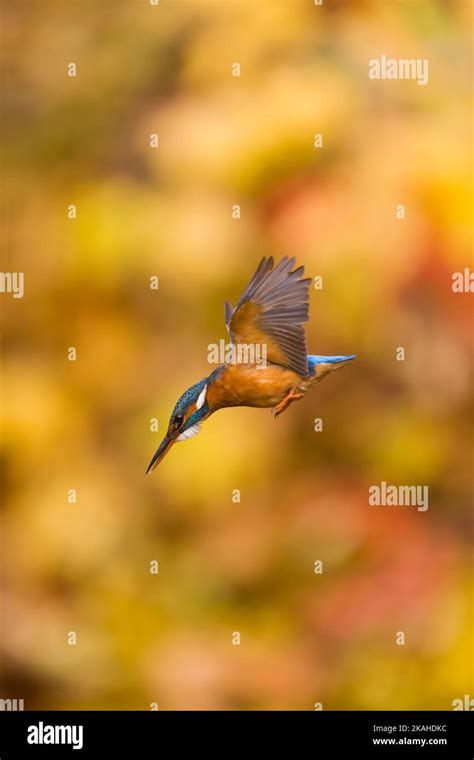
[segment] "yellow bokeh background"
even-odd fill
[[[471,265],[469,2],[432,0],[325,2],[319,7],[310,0],[188,0],[78,2],[23,0],[6,8],[6,146],[4,154],[6,270],[26,273],[24,299],[2,294],[4,346],[4,454],[6,490],[1,546],[5,585],[1,632],[3,697],[24,698],[27,709],[196,709],[360,709],[446,709],[472,691],[469,525],[472,506],[471,398],[469,392],[472,319],[469,293],[453,293],[451,275]],[[153,475],[145,477],[146,468],[161,439],[176,399],[187,387],[208,374],[207,345],[225,337],[223,299],[236,302],[262,255],[295,256],[310,277],[322,276],[323,288],[311,290],[308,348],[312,354],[358,353],[357,363],[327,379],[275,422],[268,410],[230,409],[211,417],[198,437],[174,449]],[[381,55],[429,60],[429,82],[370,80],[367,61]],[[369,506],[367,489],[383,480],[394,485],[428,485],[429,509]],[[77,63],[77,77],[66,76],[70,62]],[[314,432],[314,418],[323,418],[323,432]],[[77,349],[77,362],[68,361],[68,348]],[[323,148],[314,147],[314,134],[322,134]],[[77,207],[77,219],[67,218],[70,204]],[[149,147],[156,132],[160,147]]]

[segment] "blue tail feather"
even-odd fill
[[[336,363],[350,360],[356,358],[356,355],[340,355],[332,356],[312,355],[308,355],[307,359],[309,367],[315,366],[315,365],[323,363]]]

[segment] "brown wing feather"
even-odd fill
[[[304,267],[291,271],[296,259],[285,257],[274,267],[273,258],[263,258],[233,312],[231,310],[230,304],[226,304],[226,322],[229,332],[234,343],[258,343],[267,345],[267,361],[288,367],[303,376],[308,373],[306,344],[303,323],[308,320],[309,308],[309,291],[310,279],[300,279],[304,272]]]

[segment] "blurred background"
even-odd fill
[[[2,512],[2,697],[25,698],[25,708],[166,709],[315,709],[446,709],[472,691],[472,607],[469,601],[472,477],[469,366],[472,336],[468,294],[452,292],[452,274],[469,266],[470,214],[469,3],[454,0],[346,1],[203,1],[42,2],[22,0],[4,8],[6,67],[4,179],[9,189],[4,207],[5,271],[25,272],[25,298],[3,297],[6,501]],[[207,345],[225,337],[223,299],[236,302],[262,255],[296,256],[310,277],[323,277],[323,289],[311,291],[308,349],[312,354],[358,353],[357,363],[325,381],[275,422],[269,410],[231,409],[211,417],[198,437],[174,449],[152,476],[144,476],[178,395],[213,369],[207,362]],[[381,55],[429,59],[429,84],[368,79],[368,60]],[[383,480],[394,485],[429,485],[430,509],[368,506],[368,487]],[[396,361],[396,348],[405,348],[406,361]],[[68,348],[76,347],[77,362],[68,361]],[[241,646],[232,646],[232,632],[240,632]],[[395,643],[398,631],[405,632],[405,647]],[[77,65],[77,77],[66,75],[71,61]],[[323,148],[314,147],[314,134],[322,134]],[[70,204],[77,207],[77,219],[67,218]],[[150,147],[151,134],[159,135],[159,148]],[[397,218],[397,205],[405,205],[405,219]],[[324,431],[313,431],[320,416]]]

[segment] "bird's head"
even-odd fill
[[[192,386],[181,395],[176,404],[171,415],[166,435],[154,455],[147,469],[147,473],[155,469],[175,442],[189,439],[199,432],[201,422],[211,413],[207,400],[207,393],[209,378],[205,378]]]

